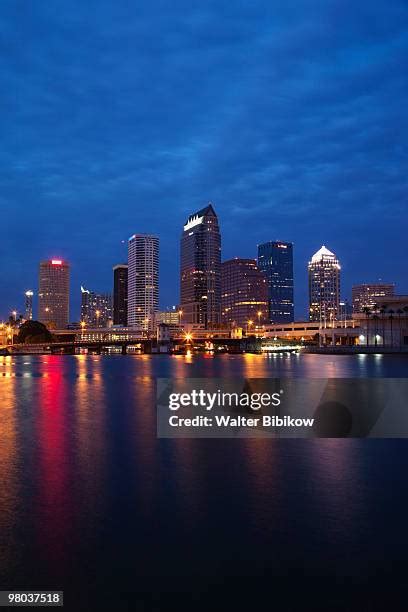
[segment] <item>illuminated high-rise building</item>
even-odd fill
[[[258,245],[258,267],[264,273],[268,283],[268,297],[269,323],[294,322],[294,285],[293,262],[293,244],[289,242],[277,241],[270,241],[266,243]]]
[[[208,206],[189,216],[184,226],[181,238],[180,275],[180,303],[183,323],[196,324],[201,324],[207,327],[220,323],[221,309],[221,238],[217,216],[212,205]]]
[[[63,329],[69,324],[69,303],[70,281],[70,268],[69,263],[59,259],[53,259],[40,262],[39,277],[39,288],[38,317],[39,321],[51,328]]]
[[[221,310],[222,322],[231,327],[241,327],[249,330],[268,322],[268,285],[266,277],[258,268],[255,259],[247,259],[235,258],[221,263]]]
[[[340,272],[341,268],[336,255],[329,250],[323,245],[320,250],[315,253],[308,265],[309,283],[309,317],[310,321],[318,321],[325,324],[337,319],[339,317],[340,299]]]
[[[181,321],[181,314],[179,310],[178,311],[174,305],[172,308],[169,308],[164,311],[158,311],[156,318],[156,323],[160,323],[168,325],[180,325]]]
[[[113,325],[127,326],[127,312],[128,290],[128,264],[118,264],[113,267],[114,278],[113,301]]]
[[[108,327],[112,322],[112,295],[108,293],[97,293],[89,290],[81,286],[81,322],[83,322],[90,327]]]
[[[352,299],[353,313],[362,313],[366,308],[373,309],[379,300],[383,300],[383,298],[395,296],[395,285],[390,283],[374,283],[372,284],[366,284],[354,285],[352,288]]]
[[[32,320],[33,316],[33,296],[34,294],[32,290],[27,290],[25,293],[25,320]]]
[[[158,310],[159,300],[159,240],[157,236],[141,234],[135,234],[129,239],[128,248],[128,303],[127,301],[128,313],[127,322],[129,326],[138,328],[144,330],[153,330],[155,322],[154,321],[155,315]]]

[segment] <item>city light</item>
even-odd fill
[[[59,260],[53,259],[51,262],[52,265],[54,265],[58,266],[62,265],[62,260]]]

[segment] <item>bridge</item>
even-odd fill
[[[48,343],[26,344],[11,344],[2,347],[6,354],[78,354],[84,351],[95,354],[99,354],[111,348],[119,348],[122,355],[126,355],[130,346],[146,354],[157,353],[184,353],[197,347],[202,350],[213,350],[217,353],[221,352],[236,353],[260,353],[266,350],[273,350],[273,352],[292,352],[299,349],[294,345],[277,346],[271,347],[262,345],[266,343],[262,339],[248,338],[241,339],[225,338],[212,338],[210,342],[208,338],[196,338],[188,340],[184,337],[175,339],[168,343],[159,343],[155,339],[141,338],[118,339],[114,340],[110,338],[95,340],[65,340]]]
[[[74,354],[83,350],[87,350],[96,354],[100,354],[104,348],[113,347],[120,347],[122,354],[126,354],[129,346],[134,346],[146,352],[151,352],[148,347],[152,345],[152,340],[144,339],[110,340],[87,340],[59,341],[48,343],[19,344],[17,343],[4,347],[12,354],[39,354],[43,353],[60,354]]]

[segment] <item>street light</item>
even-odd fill
[[[13,345],[13,329],[10,325],[6,327],[7,335],[7,340],[11,339],[11,345]]]
[[[95,312],[96,318],[96,326],[99,327],[99,323],[100,313],[101,315],[100,310],[96,310]]]
[[[261,327],[261,319],[263,312],[259,310],[257,313],[258,321],[258,333],[259,335],[259,331]]]

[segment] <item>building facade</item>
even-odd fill
[[[102,328],[109,327],[112,323],[113,310],[112,305],[112,295],[108,293],[96,293],[81,286],[81,321],[91,328]]]
[[[180,260],[181,264],[180,275],[180,303],[183,323],[192,324],[204,324],[205,328],[220,323],[221,315],[221,236],[217,216],[212,205],[208,206],[189,216],[183,228],[181,240],[181,247]]]
[[[250,330],[269,322],[268,299],[268,285],[266,277],[258,268],[255,260],[236,258],[221,263],[221,319],[223,324],[233,327],[241,327]]]
[[[156,316],[156,323],[159,324],[173,325],[177,325],[177,326],[181,324],[181,312],[174,307],[163,311],[159,311]]]
[[[394,295],[390,296],[377,297],[376,308],[360,313],[354,313],[353,318],[360,324],[361,332],[359,338],[359,344],[363,346],[376,347],[381,347],[392,350],[408,352],[408,295]]]
[[[118,264],[113,267],[114,280],[113,299],[113,325],[127,326],[127,311],[128,289],[128,264]]]
[[[268,312],[269,322],[274,323],[279,323],[292,322],[294,319],[294,286],[293,263],[293,244],[289,242],[275,241],[271,241],[258,246],[258,268],[264,273],[268,283]]]
[[[69,323],[70,271],[69,263],[59,259],[53,259],[40,262],[39,275],[39,288],[38,317],[39,321],[51,328],[64,329]]]
[[[159,240],[157,236],[142,234],[135,234],[129,239],[128,248],[128,301],[127,305],[128,311],[128,325],[136,328],[153,331],[155,315],[158,310],[159,300]]]
[[[34,292],[31,290],[27,290],[25,293],[25,320],[32,320],[33,318],[33,298]]]
[[[309,283],[309,321],[318,321],[323,324],[337,320],[340,314],[340,272],[341,268],[335,254],[330,251],[323,245],[313,256],[308,265]]]
[[[375,283],[373,284],[364,284],[354,285],[352,288],[352,301],[353,313],[362,313],[366,309],[373,309],[377,303],[384,298],[395,296],[395,285],[390,283]]]

